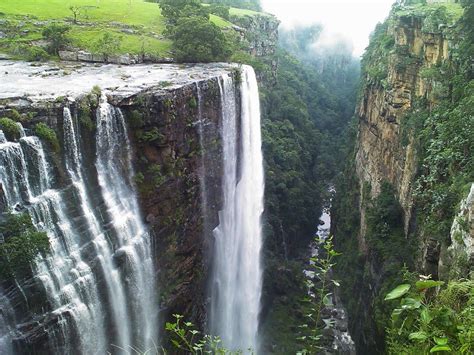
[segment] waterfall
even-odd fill
[[[219,213],[219,224],[213,232],[215,240],[211,298],[210,325],[212,333],[221,337],[224,345],[233,350],[239,349],[243,351],[252,348],[254,352],[258,352],[258,321],[262,284],[261,250],[262,246],[261,215],[263,211],[264,178],[261,145],[259,93],[255,73],[251,67],[244,66],[242,70],[241,91],[241,114],[240,125],[237,119],[236,98],[233,79],[229,76],[225,76],[220,84],[222,107],[223,173],[222,191],[223,195],[223,208]]]
[[[157,310],[153,260],[151,252],[150,237],[143,223],[132,181],[131,153],[125,122],[120,110],[110,105],[102,98],[97,114],[96,147],[95,165],[89,164],[83,156],[77,120],[73,118],[69,109],[64,107],[63,122],[63,152],[67,186],[58,188],[55,175],[49,162],[53,159],[37,137],[28,135],[21,126],[21,138],[16,142],[9,142],[0,130],[0,198],[9,210],[27,211],[38,229],[47,232],[51,248],[50,254],[38,257],[33,268],[34,281],[39,290],[43,290],[51,309],[46,319],[56,319],[47,325],[32,321],[25,336],[36,336],[35,331],[46,334],[52,354],[93,354],[143,352],[151,350],[158,335],[156,321]],[[19,323],[11,311],[7,291],[0,290],[0,353],[12,353],[12,338],[18,336]],[[90,181],[94,172],[97,176],[98,186]],[[15,292],[23,292],[20,281]]]
[[[132,180],[134,173],[131,163],[130,143],[128,139],[124,118],[120,110],[107,103],[104,95],[98,110],[99,121],[97,127],[97,154],[98,158],[96,164],[100,185],[112,223],[118,237],[118,248],[115,253],[116,257],[126,259],[127,289],[126,299],[130,302],[132,330],[142,351],[151,351],[153,344],[153,339],[157,332],[156,321],[157,308],[154,301],[156,299],[154,270],[151,252],[150,238],[143,225],[135,192],[132,187]]]

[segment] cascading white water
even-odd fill
[[[242,100],[240,126],[237,117],[234,82],[230,76],[224,76],[221,85],[223,157],[223,209],[219,213],[219,225],[214,231],[215,240],[211,298],[210,321],[211,331],[222,338],[223,344],[230,349],[246,350],[252,348],[254,352],[258,352],[258,322],[262,284],[261,250],[262,246],[262,236],[261,217],[263,210],[264,183],[263,160],[261,148],[260,110],[258,86],[254,71],[251,67],[246,66],[242,67],[242,79],[240,92]]]
[[[48,163],[48,157],[38,137],[26,135],[21,127],[21,139],[17,142],[9,142],[0,130],[0,181],[4,202],[8,208],[28,211],[38,229],[47,231],[52,251],[45,257],[38,257],[34,267],[35,278],[44,289],[58,325],[53,334],[48,334],[52,352],[63,354],[104,354],[108,351],[120,353],[120,348],[129,351],[146,351],[152,348],[157,337],[156,316],[157,312],[153,261],[149,236],[144,226],[131,180],[133,175],[131,156],[125,123],[121,111],[102,100],[97,113],[96,154],[95,167],[99,183],[99,196],[92,197],[93,192],[88,184],[84,171],[87,165],[81,153],[80,140],[76,123],[68,108],[64,109],[63,125],[64,139],[63,145],[66,171],[70,183],[65,189],[55,189],[54,175]],[[2,310],[0,317],[0,351],[11,353],[11,334],[15,332],[12,315],[6,315],[6,310]],[[0,305],[7,308],[8,299],[2,295]],[[20,293],[22,287],[16,283]],[[98,207],[97,201],[103,201]]]
[[[156,298],[154,270],[149,236],[142,222],[136,194],[132,187],[132,180],[134,173],[131,163],[130,143],[128,139],[124,118],[120,110],[107,103],[105,96],[103,96],[98,110],[97,139],[97,157],[96,166],[101,189],[113,226],[118,237],[117,248],[115,255],[126,259],[126,271],[127,299],[130,303],[131,311],[130,323],[134,328],[126,330],[134,332],[134,346],[142,351],[151,351],[157,330],[155,302]]]
[[[58,315],[63,336],[70,335],[68,329],[75,328],[90,339],[80,345],[84,352],[94,352],[98,349],[106,349],[105,345],[101,343],[105,338],[103,320],[99,310],[96,306],[98,302],[96,283],[90,269],[81,259],[77,243],[77,234],[72,233],[69,218],[65,217],[63,198],[60,192],[51,189],[51,181],[46,159],[42,145],[37,137],[27,137],[23,135],[19,142],[5,142],[0,145],[0,180],[3,187],[7,205],[12,209],[18,206],[26,206],[37,227],[48,232],[51,246],[51,254],[48,258],[38,260],[36,267],[36,276],[44,286],[50,302],[54,309],[53,313]]]

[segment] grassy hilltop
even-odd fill
[[[21,50],[25,45],[41,45],[42,31],[45,26],[52,22],[67,23],[72,27],[69,35],[72,46],[89,51],[94,51],[97,41],[106,32],[123,37],[117,54],[129,53],[136,54],[144,52],[159,57],[170,57],[171,41],[163,36],[165,24],[160,8],[156,3],[146,2],[142,0],[51,0],[1,0],[0,5],[0,52],[8,53],[22,59]],[[230,16],[251,16],[258,13],[250,10],[230,8]],[[215,15],[211,15],[210,19],[213,23],[222,28],[231,27],[231,23]],[[77,23],[73,23],[74,15],[71,6],[80,8],[77,18]]]

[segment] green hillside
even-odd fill
[[[65,22],[72,26],[70,33],[71,45],[84,50],[93,51],[97,41],[107,31],[122,38],[118,54],[129,53],[137,54],[143,52],[158,57],[170,57],[171,42],[162,35],[165,25],[159,6],[155,3],[147,2],[143,0],[75,0],[71,1],[53,0],[1,0],[0,5],[0,51],[20,58],[23,57],[21,49],[28,45],[41,45],[42,30],[49,22]],[[231,23],[215,15],[211,15],[210,20],[221,28],[230,27]],[[230,14],[236,16],[253,15],[258,13],[249,10],[231,9]],[[70,7],[78,7],[77,23],[73,23],[73,12]]]

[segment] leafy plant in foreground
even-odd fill
[[[388,353],[393,354],[422,354],[444,352],[459,354],[471,354],[474,350],[474,282],[469,280],[452,281],[437,294],[435,288],[441,287],[445,282],[432,280],[428,277],[422,276],[418,279],[412,274],[405,272],[406,283],[399,285],[384,297],[387,302],[399,302],[392,313],[391,325],[388,329]]]
[[[297,353],[298,355],[309,354],[314,354],[324,349],[322,345],[323,329],[334,327],[330,321],[322,319],[322,312],[324,308],[332,306],[332,288],[341,286],[338,282],[332,279],[332,270],[335,265],[334,259],[341,254],[335,251],[332,237],[324,239],[316,239],[315,241],[319,246],[317,255],[310,258],[310,269],[309,276],[307,280],[308,293],[308,297],[305,301],[309,302],[309,312],[305,315],[309,322],[300,326],[306,334],[298,338],[304,342],[304,349]]]
[[[204,335],[193,327],[195,326],[190,322],[183,322],[182,317],[184,316],[175,314],[174,316],[176,320],[174,323],[166,323],[166,330],[171,334],[171,341],[174,347],[189,354],[197,355],[204,354],[228,355],[237,354],[242,354],[242,351],[234,352],[230,351],[224,348],[221,340],[219,337],[210,335]]]

